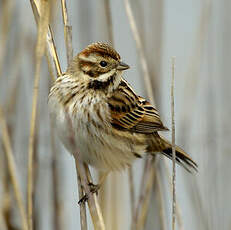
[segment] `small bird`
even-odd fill
[[[160,118],[158,111],[144,98],[136,94],[128,83],[122,76],[123,71],[129,69],[128,65],[121,61],[120,55],[108,44],[98,42],[89,45],[75,57],[68,67],[66,72],[56,80],[50,91],[48,102],[51,119],[53,121],[60,139],[69,152],[75,156],[79,153],[79,159],[84,163],[89,164],[97,169],[106,173],[111,171],[124,169],[125,167],[130,166],[135,159],[141,158],[146,154],[153,154],[160,153],[172,159],[172,148],[171,144],[157,132],[169,130],[163,124]],[[176,162],[189,171],[197,170],[197,165],[184,150],[176,145]]]

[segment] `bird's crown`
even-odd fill
[[[105,43],[100,42],[96,42],[89,45],[78,55],[83,56],[88,56],[93,53],[95,53],[102,56],[108,56],[112,58],[117,61],[121,60],[120,59],[120,55],[109,45]]]

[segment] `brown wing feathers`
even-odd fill
[[[153,133],[154,131],[169,130],[165,127],[164,127],[160,119],[160,117],[156,109],[148,102],[143,98],[141,97],[139,97],[139,101],[141,105],[138,106],[143,110],[143,115],[142,119],[137,125],[132,128],[133,131],[144,133]]]
[[[108,102],[111,112],[112,120],[112,124],[115,128],[128,130],[132,132],[147,133],[152,133],[156,131],[165,130],[169,130],[163,126],[158,113],[156,109],[148,102],[143,98],[136,95],[129,86],[127,82],[123,80]]]

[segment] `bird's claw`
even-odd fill
[[[96,185],[90,182],[88,185],[90,188],[90,193],[94,194],[94,192],[97,196],[98,195],[98,191],[100,187],[99,185]],[[84,203],[88,200],[89,197],[88,194],[85,194],[78,202],[79,206],[80,205]]]
[[[99,185],[96,185],[90,182],[89,184],[88,184],[90,188],[90,192],[92,193],[96,193],[96,195],[98,195],[98,191],[100,187]]]
[[[88,195],[86,193],[78,202],[79,206],[80,205],[84,203],[88,200]]]

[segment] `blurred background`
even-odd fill
[[[141,59],[143,53],[146,60],[156,107],[160,112],[162,120],[167,127],[171,128],[170,88],[171,84],[171,57],[175,56],[175,97],[176,143],[184,148],[199,165],[199,173],[190,174],[177,165],[176,178],[177,219],[176,229],[187,229],[210,230],[231,228],[231,181],[229,177],[231,173],[231,127],[230,123],[231,105],[230,101],[231,95],[230,63],[231,57],[231,2],[227,0],[129,0],[110,0],[67,0],[67,6],[69,17],[69,22],[72,27],[73,50],[75,55],[90,43],[98,41],[113,43],[114,47],[120,54],[123,60],[132,67],[123,77],[130,83],[138,94],[148,98]],[[0,106],[4,115],[16,168],[16,174],[25,207],[27,202],[27,175],[28,153],[35,67],[35,51],[37,36],[37,28],[29,0],[0,0]],[[74,159],[63,147],[50,126],[47,103],[47,98],[52,82],[45,57],[43,56],[40,73],[38,105],[34,149],[35,156],[33,165],[34,171],[34,230],[63,229],[75,230],[80,228],[77,182]],[[135,220],[131,217],[140,197],[142,177],[145,159],[135,161],[130,176],[127,171],[111,174],[100,198],[106,229],[112,230],[125,229],[135,229],[130,224]],[[170,161],[157,156],[152,185],[149,190],[150,197],[142,226],[136,229],[163,230],[171,229],[172,207],[171,189],[169,181],[171,177],[172,165]],[[4,125],[0,125],[0,229],[22,229],[22,224],[12,185],[6,154],[7,150],[4,141]],[[61,5],[60,1],[53,0],[50,22],[62,71],[66,70],[67,64]],[[135,22],[140,37],[142,54],[139,50],[131,24]],[[131,200],[131,177],[134,183],[134,196]],[[88,229],[93,229],[88,210]],[[134,21],[129,15],[128,5],[131,7]],[[171,140],[171,132],[162,134]],[[94,181],[98,178],[93,169]]]

